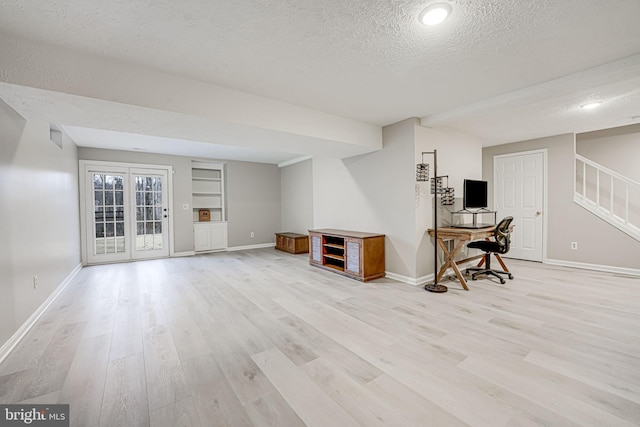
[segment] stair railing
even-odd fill
[[[574,201],[607,222],[640,241],[640,183],[622,175],[580,155],[576,154],[574,193]]]

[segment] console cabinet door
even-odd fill
[[[361,251],[362,245],[362,241],[355,239],[346,239],[345,245],[346,247],[346,257],[345,270],[349,273],[357,275],[361,275],[361,261],[362,255]]]
[[[310,234],[311,245],[310,260],[316,263],[322,263],[322,236],[315,234]]]

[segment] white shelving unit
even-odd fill
[[[227,245],[227,231],[226,216],[224,163],[194,162],[192,164],[192,208],[193,214],[195,251],[205,251],[225,249]],[[210,211],[210,221],[200,221],[200,212],[203,208]]]

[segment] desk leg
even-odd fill
[[[439,271],[437,278],[438,282],[440,281],[445,272],[449,267],[453,269],[458,279],[462,286],[465,290],[469,290],[467,286],[466,282],[455,261],[455,257],[461,250],[464,246],[464,241],[457,241],[457,242],[454,248],[451,252],[448,252],[447,247],[441,239],[438,239],[438,244],[441,248],[446,257],[446,261],[445,262]]]
[[[439,239],[438,238],[437,242],[446,257],[445,262],[441,267],[438,273],[437,277],[437,281],[440,282],[441,279],[445,272],[449,267],[451,256],[446,245],[445,245],[443,240]]]

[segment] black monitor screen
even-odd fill
[[[465,179],[464,182],[463,205],[464,209],[471,208],[486,208],[488,203],[487,182],[485,181],[473,180]]]

